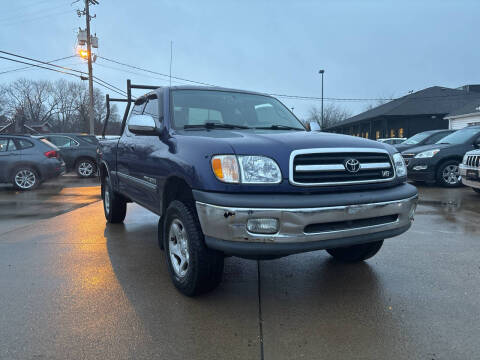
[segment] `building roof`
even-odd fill
[[[480,114],[480,97],[479,99],[475,99],[471,101],[470,101],[465,105],[452,112],[450,112],[446,118],[451,118],[460,117],[464,115],[473,114]]]
[[[465,106],[473,101],[480,101],[480,92],[470,91],[465,87],[457,89],[435,86],[433,86],[402,97],[389,102],[354,116],[334,125],[333,127],[341,126],[357,122],[382,116],[397,116],[420,115],[435,115],[433,114],[444,115],[449,114]]]

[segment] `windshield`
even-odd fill
[[[476,127],[474,128],[465,128],[457,131],[445,137],[437,142],[437,144],[462,144],[464,143],[472,137],[477,134],[480,134],[480,128]]]
[[[193,127],[202,127],[235,128],[263,128],[278,130],[306,130],[300,122],[284,105],[274,98],[267,96],[236,92],[209,90],[173,90],[172,94],[173,116],[173,128],[178,129]]]
[[[409,138],[402,143],[404,144],[418,144],[430,135],[429,133],[419,133]]]

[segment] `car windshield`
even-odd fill
[[[404,144],[408,144],[412,145],[420,143],[422,141],[430,135],[429,133],[419,133],[409,138],[402,143]]]
[[[480,134],[480,128],[476,127],[474,128],[465,128],[461,130],[459,130],[445,137],[437,142],[437,144],[462,144],[464,143],[472,137],[477,134]]]
[[[204,90],[172,90],[172,104],[174,109],[172,119],[174,129],[196,128],[201,127],[226,129],[239,128],[248,128],[282,130],[297,130],[305,131],[304,125],[280,102],[276,99],[268,96],[228,91]]]

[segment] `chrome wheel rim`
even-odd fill
[[[36,181],[36,176],[34,172],[30,170],[26,169],[25,169],[18,171],[15,177],[15,183],[19,188],[24,189],[29,189],[33,187],[35,185]]]
[[[175,273],[178,277],[183,277],[187,274],[188,270],[189,262],[189,258],[188,239],[185,227],[184,227],[182,222],[178,219],[174,219],[171,223],[168,236],[169,244],[169,254],[172,266]]]
[[[93,165],[89,162],[81,162],[78,167],[78,171],[81,176],[83,176],[87,177],[92,175],[93,171]]]
[[[110,194],[109,190],[108,185],[105,185],[104,192],[104,205],[105,211],[108,215],[109,214],[110,208]]]
[[[453,185],[458,184],[461,180],[461,178],[458,165],[453,165],[453,164],[445,167],[442,173],[443,180],[448,184]]]

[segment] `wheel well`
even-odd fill
[[[75,167],[77,167],[78,163],[82,160],[89,160],[93,162],[95,166],[97,166],[96,161],[95,159],[89,156],[82,156],[78,158],[77,158],[75,162]]]
[[[440,169],[442,165],[448,161],[454,160],[459,162],[460,163],[462,162],[463,158],[463,157],[456,156],[452,156],[447,158],[446,158],[440,161],[435,168],[435,173],[437,173],[439,169]]]
[[[42,174],[38,167],[34,164],[28,163],[18,163],[13,167],[11,172],[10,177],[11,178],[14,176],[17,169],[23,167],[28,167],[33,169],[37,174],[39,178],[39,180],[42,180]]]
[[[194,200],[192,190],[186,181],[178,177],[170,177],[167,181],[164,187],[162,199],[162,214],[164,214],[169,204],[174,200],[179,200],[189,205],[194,205]]]

